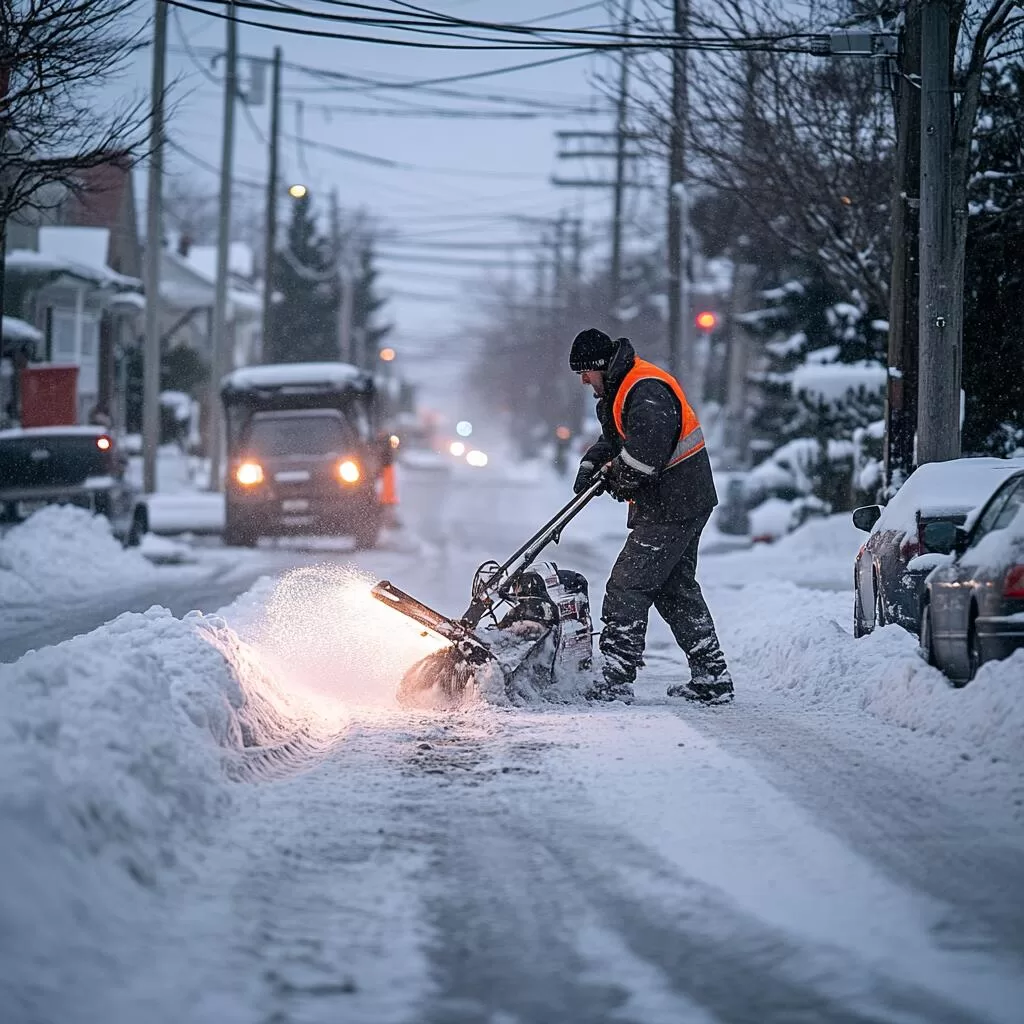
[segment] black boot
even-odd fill
[[[734,696],[734,687],[728,668],[723,668],[716,674],[698,669],[693,671],[688,682],[671,685],[667,691],[669,697],[682,697],[693,701],[710,705],[715,705],[731,703]]]

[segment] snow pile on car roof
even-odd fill
[[[255,652],[221,618],[193,613],[181,621],[162,608],[125,615],[94,632],[30,654],[0,670],[0,869],[0,1001],[12,1020],[69,1020],[58,999],[77,989],[75,973],[93,979],[80,994],[100,1004],[81,1008],[76,1020],[115,1020],[114,1005],[124,1008],[124,989],[149,921],[180,877],[200,871],[206,843],[248,791],[230,781],[278,772],[299,763],[341,728],[343,708],[331,719],[312,715],[306,706],[280,688]],[[107,973],[108,986],[94,983]],[[24,1005],[11,1005],[14,992]]]
[[[1024,468],[1024,459],[975,458],[925,464],[917,469],[885,507],[871,533],[890,530],[907,534],[917,530],[916,514],[919,510],[930,514],[948,514],[968,511],[983,504],[1009,475]]]
[[[108,519],[74,506],[50,505],[44,507],[0,537],[0,602],[6,605],[36,603],[46,599],[82,597],[114,584],[121,586],[152,580],[159,571],[138,552],[126,549],[113,537]]]

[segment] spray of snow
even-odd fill
[[[352,565],[326,564],[295,569],[275,582],[262,612],[245,632],[254,647],[273,662],[277,676],[318,706],[342,700],[346,705],[387,707],[395,705],[398,684],[406,670],[417,661],[446,645],[443,640],[425,632],[418,624],[375,600],[370,591],[376,579]]]

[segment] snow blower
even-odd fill
[[[553,561],[534,562],[549,543],[557,543],[566,525],[605,487],[605,466],[588,488],[576,495],[501,565],[492,559],[480,565],[473,578],[470,605],[458,620],[446,617],[384,580],[374,585],[373,596],[448,641],[448,645],[413,665],[403,676],[398,695],[401,703],[414,706],[453,707],[463,703],[474,691],[500,702],[523,703],[549,694],[561,675],[568,676],[590,668],[592,657],[592,631],[587,580],[582,574],[559,568]]]

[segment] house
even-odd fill
[[[183,244],[175,251],[164,248],[161,254],[161,329],[163,343],[168,346],[187,345],[202,355],[208,364],[212,357],[213,312],[216,283],[216,249],[212,246],[193,247]],[[259,361],[262,332],[262,299],[260,293],[247,281],[252,269],[252,253],[248,246],[234,242],[229,249],[229,282],[226,313],[227,338],[219,353],[222,373]]]
[[[142,255],[138,232],[131,166],[124,156],[115,154],[105,163],[78,172],[76,189],[56,195],[37,216],[14,219],[5,265],[4,312],[27,322],[43,333],[34,355],[39,361],[78,365],[78,405],[80,421],[101,414],[119,423],[125,410],[115,401],[117,357],[138,343],[145,303],[141,294]]]

